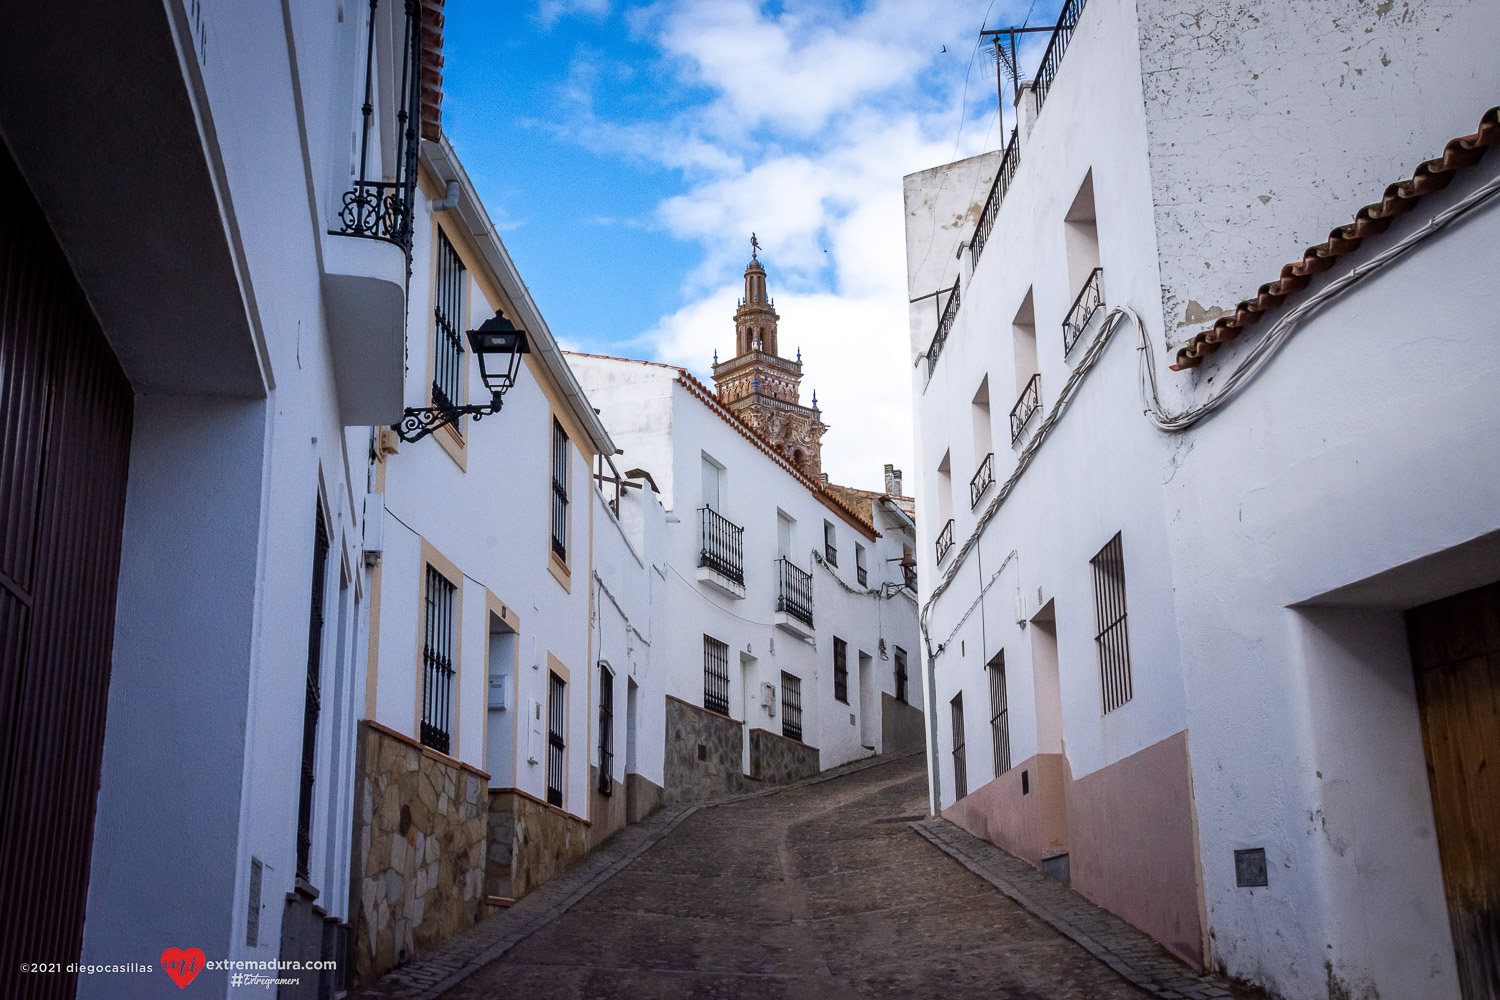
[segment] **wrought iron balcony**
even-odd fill
[[[984,458],[971,481],[971,509],[975,508],[988,488],[994,481],[994,456],[992,452]]]
[[[960,280],[956,279],[950,291],[948,300],[942,312],[936,332],[927,352],[928,375],[930,379],[953,323],[960,301]]]
[[[867,570],[866,566],[856,566],[856,575],[857,583],[861,586],[867,586],[868,581]]]
[[[938,536],[936,544],[936,557],[937,561],[940,565],[954,544],[954,519],[950,518]]]
[[[1000,165],[969,244],[971,269],[976,265],[993,228],[999,208],[1004,199],[1018,166],[1020,150],[1017,129],[1013,129],[1009,142],[1003,154]]]
[[[729,521],[710,507],[706,506],[700,509],[701,543],[699,566],[709,568],[739,585],[744,586],[742,537],[743,529]]]
[[[1010,414],[1010,421],[1013,444],[1017,441],[1030,419],[1041,408],[1040,385],[1040,373],[1031,376]]]
[[[791,563],[789,559],[784,557],[778,560],[778,595],[777,610],[798,619],[809,627],[813,627],[813,598],[812,575]]]
[[[1075,300],[1062,324],[1065,356],[1069,353],[1098,310],[1103,306],[1102,289],[1102,267],[1094,267]]]
[[[1061,64],[1066,49],[1074,32],[1086,0],[1065,0],[1058,21],[1042,59],[1035,81],[1037,111],[1040,111]]]
[[[405,182],[355,181],[353,187],[343,195],[343,203],[339,213],[340,235],[382,239],[396,244],[409,253],[412,239],[412,206],[409,187]]]
[[[902,566],[904,585],[914,592],[918,590],[917,581],[917,572],[915,566]]]

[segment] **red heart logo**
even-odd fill
[[[177,985],[181,989],[186,987],[206,965],[206,954],[199,948],[180,949],[174,947],[165,949],[161,956],[162,967]]]

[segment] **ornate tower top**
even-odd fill
[[[815,480],[821,471],[820,440],[826,429],[814,399],[812,408],[800,405],[801,355],[794,361],[780,356],[778,348],[778,316],[767,290],[766,270],[758,259],[759,240],[751,234],[752,257],[744,272],[744,293],[735,311],[736,356],[720,364],[715,354],[714,377],[720,401],[782,451],[804,473]]]

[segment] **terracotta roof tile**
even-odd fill
[[[1324,243],[1308,248],[1300,260],[1284,265],[1278,279],[1261,286],[1255,296],[1240,302],[1232,313],[1216,320],[1210,328],[1192,337],[1177,353],[1173,371],[1199,366],[1205,356],[1259,321],[1264,313],[1281,306],[1289,297],[1307,287],[1313,275],[1329,269],[1337,257],[1353,252],[1368,238],[1380,235],[1389,227],[1393,218],[1412,209],[1423,196],[1447,187],[1456,172],[1480,161],[1489,146],[1500,145],[1500,105],[1485,112],[1475,133],[1449,141],[1441,157],[1420,163],[1411,178],[1388,186],[1381,200],[1359,209],[1352,223],[1333,229]]]

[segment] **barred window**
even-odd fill
[[[781,695],[783,735],[790,739],[801,741],[803,737],[801,695],[801,683],[800,678],[782,671],[781,678],[782,690]]]
[[[704,708],[725,715],[729,715],[729,675],[728,648],[726,644],[705,634],[704,639]]]
[[[896,646],[894,652],[895,692],[897,700],[903,703],[908,703],[908,674],[907,653],[903,648]]]
[[[836,528],[832,522],[825,520],[825,558],[828,563],[833,566],[837,566]]]
[[[1121,535],[1118,531],[1092,560],[1096,621],[1096,644],[1098,651],[1104,712],[1108,713],[1130,701],[1133,695],[1126,615],[1125,581]]]
[[[549,722],[546,784],[547,803],[561,808],[564,803],[564,789],[566,766],[566,682],[556,674],[549,672]]]
[[[559,421],[554,418],[552,457],[552,532],[551,543],[553,552],[563,561],[567,559],[568,523],[567,511],[569,500],[568,489],[569,439]]]
[[[438,240],[434,313],[435,319],[435,347],[433,359],[433,397],[435,406],[455,406],[463,404],[465,357],[462,337],[464,293],[467,281],[465,268],[447,236],[439,230]]]
[[[453,647],[454,608],[456,587],[430,564],[426,574],[426,612],[423,657],[423,696],[420,740],[424,744],[443,753],[450,753],[450,720],[452,679],[454,674]]]
[[[606,796],[612,794],[613,744],[613,675],[607,666],[601,662],[599,666],[600,680],[599,725],[599,791]]]
[[[315,505],[315,531],[312,573],[304,718],[297,838],[296,875],[306,880],[310,878],[311,831],[316,745],[316,727],[320,712],[321,692],[321,653],[324,624],[324,601],[328,555],[331,543],[320,505]]]
[[[962,692],[951,700],[951,714],[953,747],[952,751],[955,787],[955,801],[964,798],[967,794],[965,742]]]
[[[856,543],[856,578],[859,585],[866,586],[867,582],[866,550],[862,544]]]
[[[836,699],[846,704],[848,703],[848,682],[847,643],[842,638],[834,637],[833,642],[834,670],[834,691]]]
[[[1008,710],[1004,654],[1002,650],[989,665],[992,746],[993,750],[994,776],[999,777],[1011,768],[1010,743],[1008,725]]]

